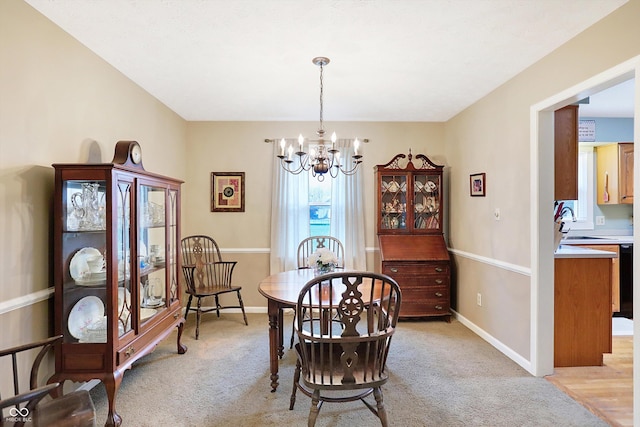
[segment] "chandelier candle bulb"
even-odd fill
[[[303,147],[304,137],[300,134],[298,138],[299,146],[299,152],[296,154],[300,155],[304,154]]]
[[[281,157],[284,157],[285,148],[286,142],[284,138],[282,138],[280,142],[281,152]]]

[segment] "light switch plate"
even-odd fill
[[[605,225],[605,216],[596,216],[596,225]]]

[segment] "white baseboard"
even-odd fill
[[[528,372],[533,375],[534,375],[532,366],[530,361],[525,359],[525,358],[488,333],[460,314],[452,310],[455,318],[498,350],[519,365]]]

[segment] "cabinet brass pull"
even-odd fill
[[[398,271],[398,269],[396,268],[390,268],[390,271],[394,273],[397,273]]]
[[[175,312],[173,316],[175,320],[176,319],[179,317],[179,313],[177,311],[176,314]]]
[[[440,267],[436,267],[435,270],[437,272],[443,272],[443,269]]]
[[[442,284],[443,282],[443,280],[441,279],[437,279],[435,280],[436,284]]]
[[[436,304],[435,309],[440,310],[444,309],[443,308],[442,306],[438,305],[437,306]]]
[[[437,293],[436,291],[435,296],[440,297],[444,296],[443,295],[442,293],[438,292]]]
[[[136,352],[135,351],[134,347],[129,347],[125,352],[125,356],[128,357],[129,357]]]

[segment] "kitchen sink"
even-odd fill
[[[586,236],[568,236],[563,239],[565,240],[589,240],[602,239],[606,239],[602,237]]]

